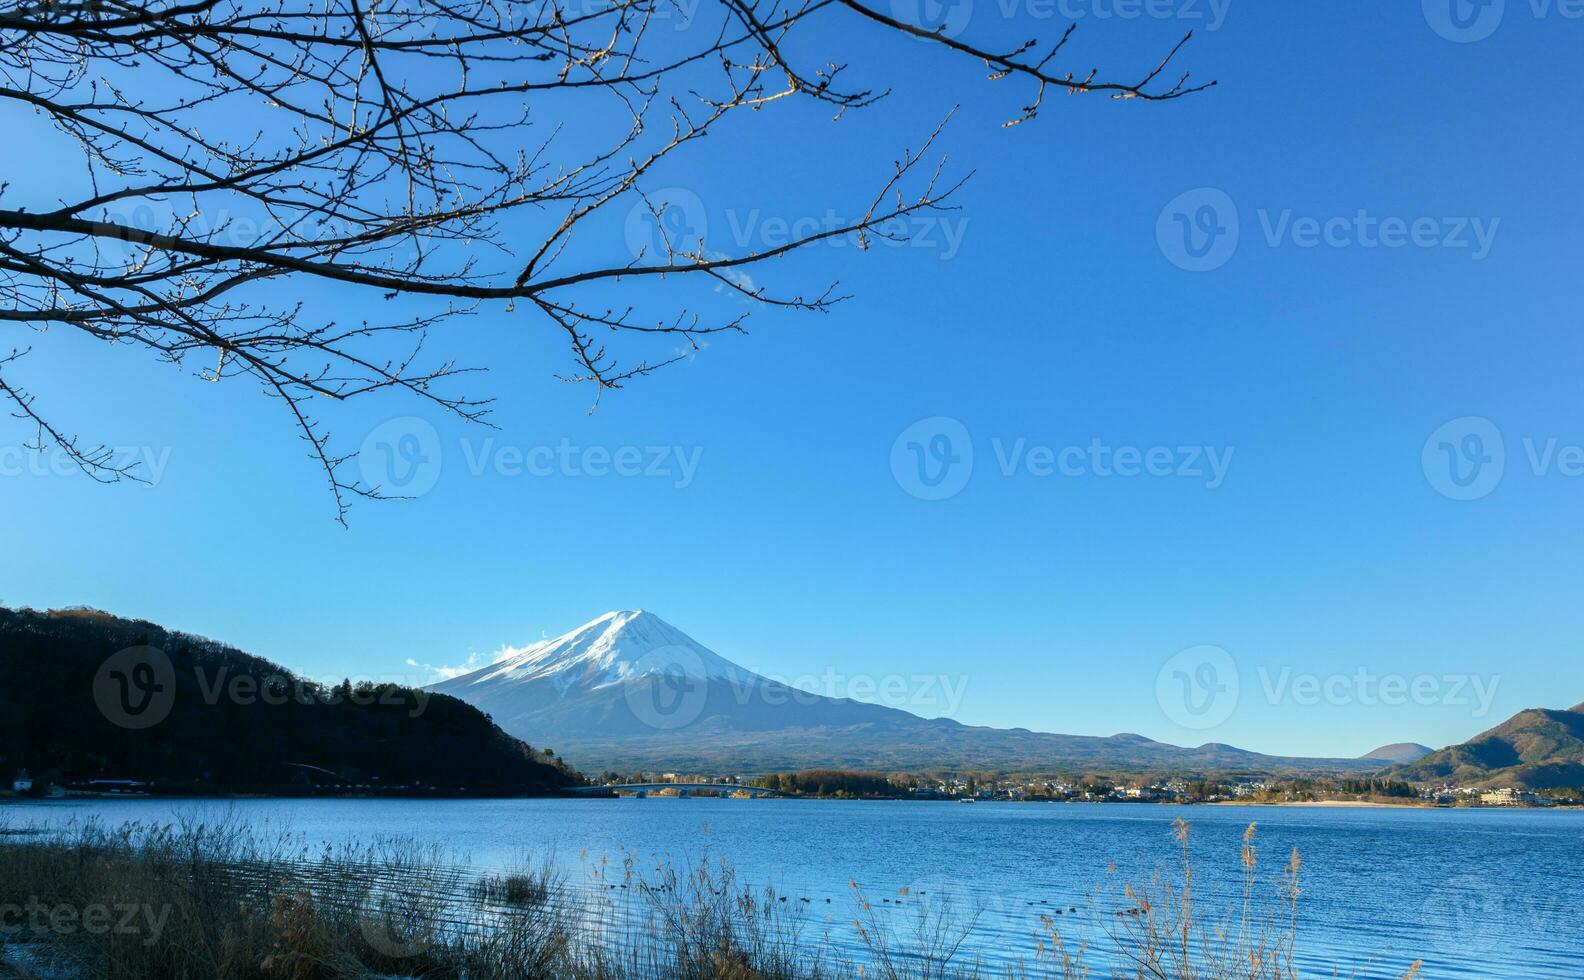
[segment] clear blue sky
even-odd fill
[[[36,352],[11,370],[65,426],[103,443],[169,450],[159,485],[101,487],[80,476],[0,477],[0,602],[44,606],[84,603],[217,637],[316,676],[425,676],[405,662],[444,665],[566,630],[611,608],[649,608],[732,660],[767,673],[966,677],[959,721],[1077,733],[1133,731],[1180,744],[1215,740],[1270,752],[1355,755],[1386,741],[1458,742],[1522,707],[1584,701],[1584,483],[1556,457],[1538,474],[1522,444],[1584,445],[1578,284],[1584,263],[1580,52],[1584,24],[1513,1],[1488,39],[1458,44],[1437,34],[1417,4],[1231,4],[1219,30],[1201,32],[1184,57],[1219,89],[1165,106],[1051,95],[1038,121],[1001,129],[1028,93],[916,41],[880,38],[862,72],[896,91],[882,106],[831,123],[828,110],[792,107],[736,123],[652,185],[694,188],[723,249],[754,206],[787,219],[861,207],[895,153],[962,103],[942,142],[958,172],[977,171],[962,194],[957,249],[817,248],[762,277],[778,283],[841,282],[856,297],[827,317],[758,312],[747,337],[720,337],[694,359],[609,397],[589,416],[590,392],[552,379],[569,364],[547,324],[497,308],[435,336],[436,349],[491,368],[476,389],[499,397],[493,433],[433,417],[445,461],[432,490],[416,502],[357,505],[345,530],[280,408],[245,384],[210,385],[58,331],[22,337]],[[700,455],[692,479],[471,474],[467,457],[488,438],[514,446],[678,446]],[[1021,439],[1027,447],[1231,447],[1225,480],[1001,472],[997,454]],[[974,445],[972,478],[942,501],[911,496],[892,471],[893,442],[918,419],[958,419]],[[1474,501],[1439,493],[1421,454],[1436,427],[1467,416],[1490,420],[1506,446],[1503,478]],[[1167,202],[1197,188],[1219,188],[1238,210],[1238,246],[1218,269],[1187,272],[1156,239]],[[1227,650],[1241,691],[1219,725],[1189,729],[1156,689],[1164,662],[1203,643]],[[1072,65],[1137,75],[1184,29],[1183,22],[1086,18]],[[1476,247],[1366,247],[1352,224],[1360,211],[1370,220],[1436,218],[1439,242],[1464,218],[1497,225],[1486,255]],[[1274,686],[1288,675],[1434,677],[1438,688],[1419,703],[1380,705],[1344,686],[1311,705]],[[322,411],[337,437],[354,449],[381,421],[426,410],[397,398]],[[1062,22],[1022,15],[1008,24],[979,0],[969,35],[984,40],[1060,32]],[[1301,217],[1348,219],[1338,246],[1302,247]],[[19,187],[62,165],[42,141],[40,154],[6,163]],[[1447,674],[1497,685],[1487,712]],[[15,447],[32,434],[7,421],[0,446]],[[324,293],[350,314],[367,298]]]

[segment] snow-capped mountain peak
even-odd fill
[[[1116,768],[1160,770],[1378,772],[1390,763],[1366,760],[1311,760],[1268,757],[1213,743],[1197,748],[1181,748],[1134,735],[1106,738],[963,726],[948,718],[926,719],[898,707],[806,691],[754,674],[716,654],[650,612],[612,611],[555,638],[508,650],[489,666],[431,685],[430,690],[461,699],[489,715],[503,730],[533,745],[552,745],[581,767],[722,772],[778,771],[821,766],[928,769],[934,767],[1026,770],[1047,766],[1085,770]]]
[[[506,682],[524,682],[553,677],[559,687],[597,688],[622,683],[647,674],[681,675],[747,684],[760,680],[756,675],[722,658],[656,615],[641,609],[609,612],[558,637],[507,651],[506,655],[488,667],[457,679],[456,686]]]

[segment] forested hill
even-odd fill
[[[0,778],[22,768],[69,784],[101,779],[149,781],[170,792],[319,791],[357,787],[371,791],[524,794],[552,792],[580,781],[553,756],[504,733],[481,711],[455,698],[393,684],[319,685],[274,664],[214,641],[91,610],[33,611],[0,608]]]
[[[1584,788],[1584,703],[1567,710],[1536,708],[1521,711],[1505,722],[1467,742],[1438,750],[1412,763],[1391,771],[1389,777],[1422,782],[1446,782],[1487,786],[1508,786],[1531,789]]]

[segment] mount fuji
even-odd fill
[[[1315,772],[1370,772],[1390,764],[1376,759],[1312,759],[1267,756],[1216,743],[1186,749],[1128,733],[1102,738],[961,725],[949,719],[927,719],[897,708],[812,693],[754,673],[713,652],[650,611],[611,611],[561,636],[513,650],[486,667],[432,685],[428,689],[457,697],[488,713],[506,731],[535,745],[554,745],[567,761],[586,770],[631,769],[751,773],[817,767],[899,770],[947,769],[1171,771],[1236,773]]]

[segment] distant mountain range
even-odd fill
[[[1412,756],[1408,746],[1387,746],[1362,759],[1326,759],[1268,756],[1218,743],[1183,748],[1132,734],[1098,737],[969,726],[947,719],[926,719],[901,709],[813,694],[758,675],[718,655],[650,612],[611,612],[554,639],[534,643],[486,667],[431,686],[430,690],[458,697],[490,714],[507,732],[537,744],[556,744],[567,760],[589,772],[607,769],[753,773],[821,767],[886,770],[965,769],[1249,773],[1373,773]]]
[[[1567,710],[1537,708],[1525,710],[1467,742],[1438,750],[1390,771],[1391,777],[1411,781],[1543,789],[1559,787],[1584,788],[1584,703]]]
[[[1239,775],[1311,774],[1374,775],[1406,781],[1531,788],[1584,787],[1584,703],[1568,710],[1528,709],[1466,743],[1434,751],[1413,742],[1385,745],[1356,760],[1268,756],[1216,742],[1185,748],[1130,734],[1096,737],[970,726],[855,700],[818,695],[766,678],[719,656],[650,612],[611,612],[552,640],[537,642],[476,671],[416,691],[396,686],[325,688],[220,643],[91,610],[32,611],[0,608],[0,772],[23,768],[72,780],[129,777],[198,790],[278,789],[321,781],[392,783],[507,793],[555,791],[576,781],[553,757],[529,745],[557,745],[568,762],[592,772],[603,769],[757,773],[803,769],[1161,772]],[[154,694],[162,711],[156,723],[124,714]],[[271,683],[292,693],[284,702],[257,695]]]

